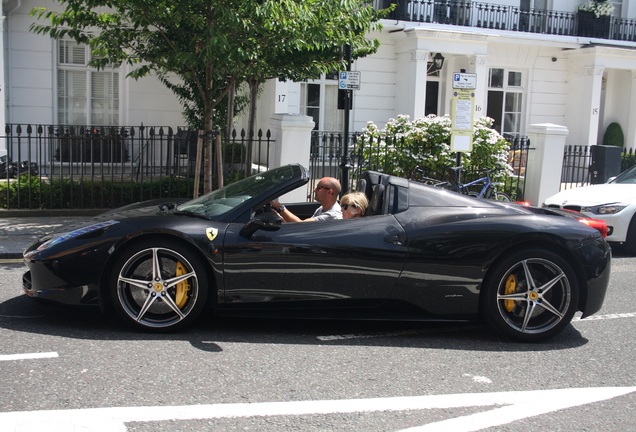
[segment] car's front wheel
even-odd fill
[[[636,214],[632,219],[629,226],[625,244],[624,245],[627,252],[633,255],[636,255]]]
[[[130,247],[117,257],[113,269],[109,287],[110,297],[115,310],[127,322],[139,328],[152,331],[170,331],[182,328],[192,323],[205,307],[208,290],[208,281],[203,262],[190,249],[177,242],[165,240],[159,241],[148,240]]]
[[[557,254],[543,249],[532,249],[516,253],[505,258],[493,267],[484,283],[482,297],[482,314],[500,333],[521,341],[539,341],[552,337],[569,324],[577,308],[579,292],[579,286],[574,272],[569,264]]]

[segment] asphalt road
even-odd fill
[[[0,263],[0,431],[397,431],[406,430],[429,431],[617,431],[636,430],[636,342],[636,259],[616,251],[610,288],[603,309],[590,319],[576,320],[558,337],[538,345],[509,342],[484,326],[471,324],[369,323],[263,320],[205,319],[186,332],[166,335],[151,335],[135,332],[106,317],[39,304],[21,295],[22,263]]]

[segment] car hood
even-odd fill
[[[621,202],[636,203],[636,184],[615,184],[610,183],[604,184],[581,187],[560,192],[544,200],[546,205],[557,205],[561,206],[569,204],[584,205],[595,205],[608,203]]]
[[[152,200],[134,203],[120,208],[109,210],[89,218],[78,218],[78,220],[67,225],[41,238],[41,241],[48,239],[86,227],[110,221],[121,221],[132,218],[150,216],[172,216],[174,208],[179,204],[186,201],[185,199],[173,200],[161,199],[159,200]]]

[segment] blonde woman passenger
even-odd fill
[[[368,207],[368,200],[366,196],[363,192],[351,192],[346,194],[341,198],[340,202],[340,206],[342,210],[343,219],[350,219],[364,216]]]

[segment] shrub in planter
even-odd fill
[[[624,135],[620,124],[614,122],[610,123],[605,132],[603,139],[603,145],[610,145],[617,146],[622,148],[624,145]]]

